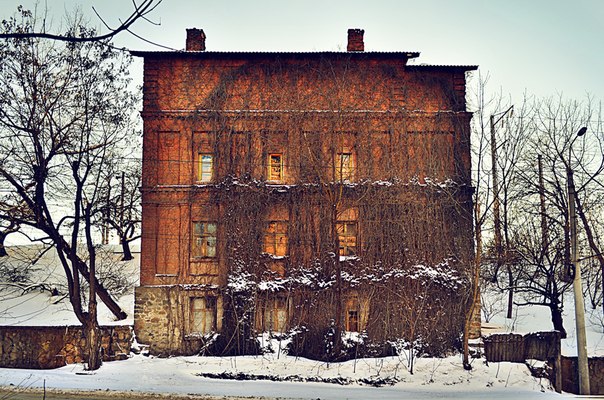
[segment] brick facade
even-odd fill
[[[416,294],[426,289],[434,299],[421,318],[450,332],[432,339],[443,342],[456,339],[468,298],[464,283],[457,286],[435,280],[419,285],[408,268],[427,266],[449,271],[462,282],[473,257],[469,129],[470,113],[465,110],[465,75],[473,66],[410,66],[407,61],[420,55],[414,52],[364,52],[363,30],[349,30],[349,52],[280,53],[206,52],[204,31],[188,29],[187,52],[132,52],[144,58],[143,212],[140,286],[136,292],[135,329],[138,339],[158,354],[192,354],[203,348],[203,336],[213,332],[240,337],[241,321],[251,330],[284,330],[295,327],[321,331],[335,318],[343,329],[366,330],[377,342],[406,335],[414,317],[399,306],[413,303],[403,288],[413,286]],[[362,273],[378,277],[380,288],[362,283]],[[245,289],[236,288],[243,277],[248,281]]]

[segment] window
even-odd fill
[[[346,330],[350,332],[358,332],[359,330],[359,317],[358,310],[348,310],[347,317],[346,326]]]
[[[286,328],[287,322],[287,298],[279,296],[269,301],[264,313],[264,329],[268,331],[280,332],[284,332]]]
[[[337,222],[336,225],[338,235],[339,247],[339,256],[351,256],[356,255],[357,231],[357,223],[353,221],[349,221],[345,222]]]
[[[268,181],[283,181],[283,155],[279,153],[274,153],[269,155],[268,176]]]
[[[198,163],[197,180],[200,182],[209,182],[212,180],[213,170],[213,155],[205,153],[198,153]]]
[[[268,223],[265,233],[264,240],[264,252],[276,256],[285,256],[287,253],[287,221],[273,221]]]
[[[353,154],[348,152],[343,153],[338,153],[338,156],[336,164],[336,179],[343,182],[346,181],[350,181],[353,179],[354,165]]]
[[[208,334],[215,330],[216,308],[216,297],[196,297],[191,299],[190,303],[191,305],[191,333],[200,334]]]
[[[216,223],[210,222],[194,222],[193,225],[192,250],[192,256],[197,258],[206,257],[216,257]]]

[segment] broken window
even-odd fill
[[[264,239],[264,252],[276,256],[285,256],[287,253],[287,221],[272,221],[267,224]]]
[[[279,153],[273,153],[269,155],[268,178],[269,181],[283,181],[283,155]]]
[[[216,297],[208,296],[206,297],[197,297],[191,298],[190,305],[191,303],[191,333],[200,334],[208,334],[215,330],[216,310]]]
[[[206,153],[198,153],[198,167],[197,180],[200,182],[208,182],[212,181],[213,169],[213,155]]]
[[[354,163],[353,154],[349,152],[338,153],[336,164],[336,179],[341,182],[352,181],[353,179],[354,167]]]
[[[336,223],[336,227],[338,235],[339,247],[339,256],[352,256],[357,254],[357,223],[354,221],[341,221]]]
[[[216,223],[212,222],[193,222],[192,249],[192,257],[198,258],[207,257],[216,257],[216,236],[217,228]]]

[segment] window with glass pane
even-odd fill
[[[341,181],[348,181],[352,180],[354,167],[352,153],[339,153],[338,156],[336,175],[336,178]]]
[[[356,255],[357,230],[357,226],[356,222],[338,222],[336,226],[338,235],[339,245],[339,250],[340,256],[349,256]]]
[[[264,314],[264,329],[269,331],[284,332],[286,328],[287,322],[287,301],[285,297],[278,297],[269,301]]]
[[[265,233],[264,242],[264,252],[277,256],[285,256],[287,252],[287,222],[282,222],[274,221],[268,223]]]
[[[203,182],[209,182],[212,180],[213,170],[213,154],[201,153],[198,156],[198,181]]]
[[[283,178],[283,158],[282,154],[276,153],[269,155],[269,161],[268,180],[273,181],[281,181]]]
[[[215,330],[216,302],[216,297],[197,297],[191,299],[191,333],[204,334],[208,334]]]
[[[197,258],[204,257],[216,257],[216,223],[210,222],[194,222],[193,225],[192,256]]]

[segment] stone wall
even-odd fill
[[[57,368],[69,364],[82,362],[86,359],[85,348],[85,338],[81,326],[48,327],[44,326],[1,326],[0,331],[0,367],[17,368],[44,369]],[[103,361],[109,361],[127,358],[132,344],[132,331],[131,326],[101,326]]]
[[[204,345],[203,337],[191,333],[190,298],[211,295],[217,297],[216,314],[216,331],[221,332],[222,310],[222,298],[215,287],[203,287],[196,285],[172,285],[170,286],[150,286],[136,287],[135,291],[134,328],[138,342],[148,346],[151,354],[162,356],[181,355],[191,355],[200,353]]]

